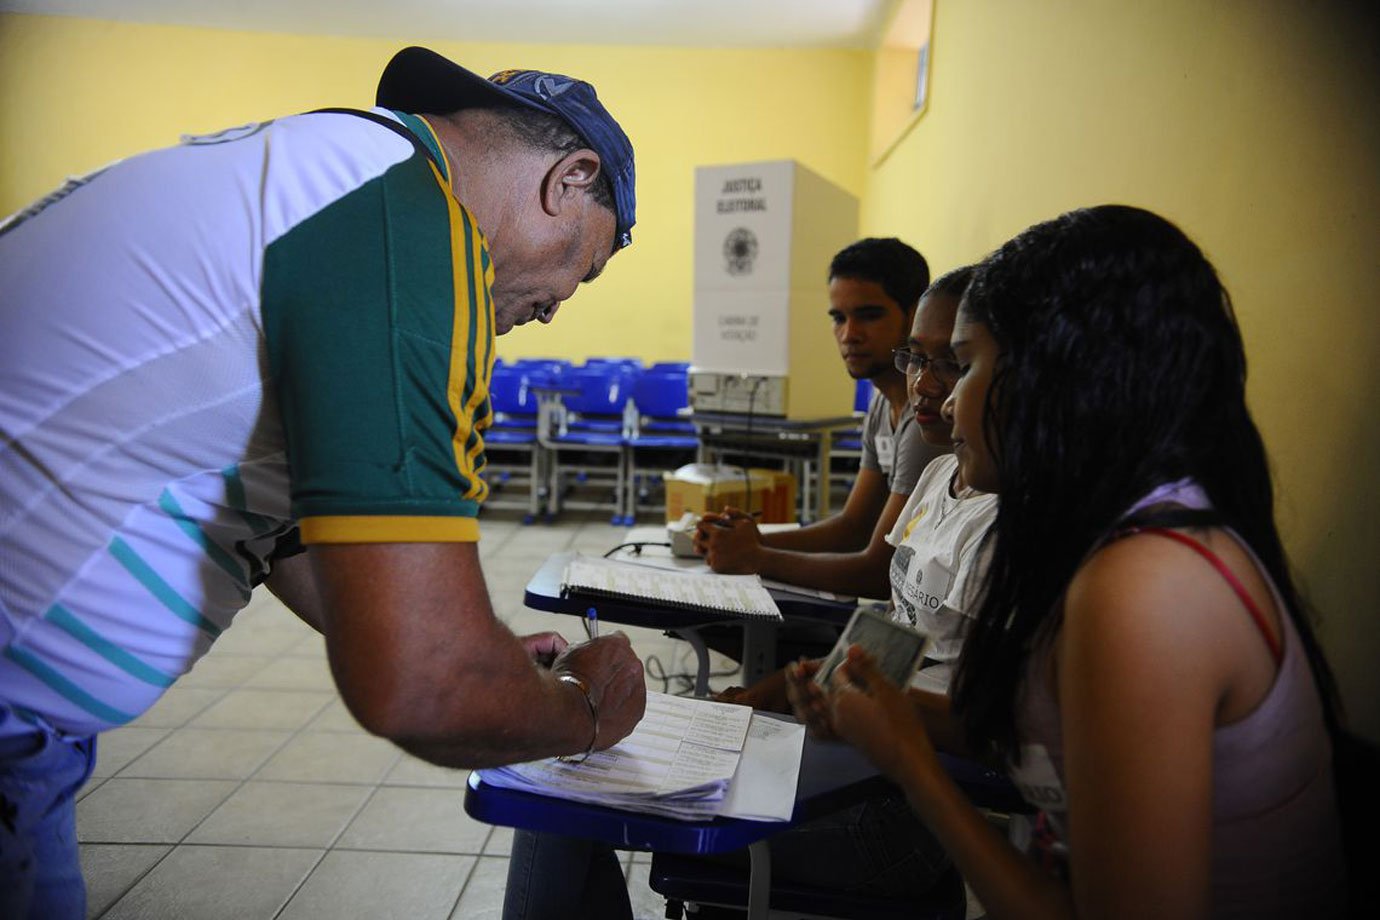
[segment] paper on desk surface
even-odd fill
[[[562,577],[562,591],[583,592],[591,595],[654,602],[697,611],[710,611],[745,617],[757,617],[780,621],[782,616],[775,601],[756,575],[701,574],[682,571],[673,572],[658,570],[621,559],[586,556],[576,553],[567,561]]]
[[[751,711],[736,705],[648,692],[646,714],[631,734],[613,747],[595,753],[581,763],[550,759],[479,771],[485,781],[497,786],[538,792],[574,800],[691,820],[708,820],[720,814],[725,792],[738,767],[749,730]]]
[[[621,550],[611,558],[624,562],[666,570],[690,573],[710,573],[710,567],[700,558],[684,558],[672,556],[667,548],[650,545],[637,554],[630,549]],[[857,597],[791,584],[762,577],[761,584],[769,589],[788,592],[800,596],[841,603],[853,603]],[[654,533],[652,528],[635,528],[629,532],[627,543],[665,541],[665,528],[656,528]],[[759,525],[764,532],[768,532],[772,525]]]
[[[552,759],[479,771],[486,782],[502,787],[531,791],[579,801],[663,815],[684,820],[708,820],[718,816],[760,820],[788,820],[793,812],[804,739],[803,725],[758,713],[737,705],[649,692],[646,716],[633,733],[612,748],[593,754],[581,764]]]
[[[758,820],[790,820],[794,807],[805,735],[805,725],[778,719],[759,713],[753,713],[737,772],[730,783],[720,815],[731,817]]]

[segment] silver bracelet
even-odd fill
[[[589,745],[582,754],[562,756],[561,760],[574,763],[581,763],[593,752],[598,736],[599,729],[598,710],[588,684],[580,677],[572,673],[565,672],[557,675],[557,679],[561,682],[571,684],[577,687],[582,693],[592,720],[593,731]]]

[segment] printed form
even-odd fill
[[[803,742],[804,726],[765,720],[783,728],[764,729],[774,738],[791,728],[797,729],[792,760],[789,745],[764,745],[749,734],[761,735],[752,712],[748,707],[649,692],[645,716],[627,739],[578,763],[552,759],[481,771],[482,778],[493,785],[543,793],[580,801],[695,820],[729,813],[722,808],[735,774],[748,777],[742,797],[754,813],[734,816],[784,820],[790,817]],[[786,773],[789,777],[783,814],[780,800]]]

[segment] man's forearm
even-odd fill
[[[595,728],[582,689],[533,662],[522,642],[492,615],[474,544],[313,545],[307,553],[321,591],[328,659],[341,697],[354,717],[367,730],[425,758],[444,765],[472,767],[582,752],[588,747]],[[642,670],[625,637],[616,634],[563,652],[555,665],[584,680],[599,711],[600,744],[607,747],[631,730],[646,703]]]
[[[478,662],[464,654],[453,655],[441,650],[423,659],[414,655],[411,673],[396,675],[386,693],[379,688],[357,688],[341,667],[341,655],[332,655],[332,664],[345,704],[365,729],[395,743],[419,757],[444,766],[473,768],[583,751],[594,731],[578,687],[557,682],[553,675],[491,639],[484,642],[494,653],[488,662]]]
[[[558,681],[546,673],[536,702],[507,722],[512,731],[505,733],[500,729],[485,730],[479,727],[466,740],[400,737],[391,740],[413,755],[440,766],[475,769],[582,753],[590,747],[595,728],[581,691],[575,685]]]

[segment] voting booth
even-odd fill
[[[695,187],[693,338],[690,389],[691,408],[697,412],[723,412],[792,419],[848,416],[853,410],[854,385],[843,368],[828,318],[827,273],[832,256],[857,239],[858,205],[856,198],[793,160],[697,168]]]

